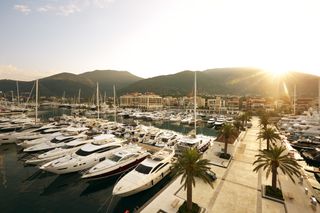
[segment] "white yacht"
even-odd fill
[[[114,142],[104,143],[106,142],[92,143],[86,144],[73,154],[62,157],[47,163],[41,166],[40,169],[48,171],[54,173],[58,174],[62,174],[80,171],[91,168],[91,167],[104,160],[114,152],[121,148],[123,140],[116,138],[113,139]]]
[[[167,131],[169,130],[165,131],[164,131],[160,134],[159,135],[157,140],[155,144],[155,146],[161,147],[168,146],[173,146],[177,141],[179,137],[180,136],[176,133],[172,131]]]
[[[129,170],[145,159],[150,153],[145,150],[141,147],[136,144],[130,144],[125,146],[118,151],[113,154],[87,171],[82,175],[82,178],[86,178],[97,179],[104,178],[119,174]]]
[[[149,128],[148,132],[143,142],[143,143],[153,145],[157,142],[158,138],[158,136],[164,131],[158,128],[152,127],[153,128]]]
[[[26,148],[34,146],[45,142],[49,140],[51,140],[58,136],[62,135],[62,133],[60,132],[54,132],[56,133],[47,134],[43,134],[42,137],[34,139],[29,140],[25,140],[21,143],[18,143],[18,145],[24,148]]]
[[[113,191],[113,195],[117,195],[123,197],[129,196],[145,190],[150,188],[160,181],[162,179],[169,173],[171,169],[171,164],[173,159],[174,153],[174,149],[164,148],[150,157],[141,162],[135,169],[131,171],[119,180],[119,181],[114,187]]]
[[[66,143],[66,145],[49,151],[42,154],[36,156],[26,161],[27,164],[40,164],[45,163],[64,156],[68,154],[71,154],[75,152],[80,149],[83,145],[94,142],[95,143],[101,143],[105,142],[106,143],[114,138],[114,136],[109,134],[103,134],[96,136],[91,139],[87,140],[81,140],[77,139],[70,142]]]
[[[200,134],[199,134],[195,136],[186,136],[179,138],[175,146],[176,154],[180,154],[185,150],[188,148],[195,148],[199,151],[202,152],[206,151],[209,147],[211,143],[211,141],[215,141],[213,140],[216,138],[207,136]]]
[[[23,151],[26,152],[35,152],[49,150],[56,148],[65,146],[68,142],[76,140],[86,140],[88,136],[86,134],[82,133],[83,134],[73,135],[61,135],[54,138],[43,143],[38,144],[24,149]]]
[[[0,144],[11,143],[15,143],[19,141],[27,140],[31,140],[43,137],[43,134],[41,133],[46,133],[45,130],[47,130],[55,127],[55,126],[51,124],[48,124],[41,127],[40,128],[35,126],[30,128],[18,131],[5,133],[4,134],[0,134]],[[54,133],[55,132],[59,131],[59,129],[55,129]]]

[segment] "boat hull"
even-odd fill
[[[86,175],[85,174],[82,178],[88,179],[90,180],[94,180],[106,178],[120,174],[129,170],[133,168],[138,164],[144,160],[147,156],[145,156],[132,162],[126,165],[121,166],[113,170],[112,170],[105,172],[101,171],[98,173],[94,174],[94,173]]]

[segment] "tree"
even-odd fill
[[[259,124],[260,128],[265,129],[269,126],[267,125],[270,125],[269,119],[269,115],[267,113],[263,113],[263,114],[258,117],[260,117]]]
[[[242,129],[243,131],[243,126],[241,121],[239,119],[235,119],[234,123],[233,121],[233,126],[240,132]]]
[[[259,139],[266,140],[267,142],[267,150],[269,150],[270,146],[270,142],[275,143],[276,141],[281,139],[279,134],[274,130],[276,129],[271,128],[267,128],[265,129],[261,129],[263,130],[259,132],[258,135],[257,139]]]
[[[239,120],[241,120],[243,126],[246,126],[248,121],[252,120],[251,119],[250,113],[246,112],[244,113],[239,116]]]
[[[229,158],[229,156],[227,152],[228,144],[230,141],[235,139],[239,134],[239,133],[235,127],[233,125],[229,124],[225,124],[219,131],[218,136],[219,139],[223,140],[224,144],[225,144],[224,148],[224,152],[222,156],[222,157]]]
[[[293,176],[300,177],[301,175],[299,168],[300,170],[300,165],[293,159],[287,154],[284,153],[286,149],[285,147],[281,146],[275,146],[270,148],[270,150],[266,150],[260,151],[260,154],[256,155],[257,159],[253,164],[254,166],[256,163],[256,167],[252,170],[255,172],[258,172],[260,168],[267,171],[266,174],[267,179],[270,175],[270,171],[272,174],[272,189],[275,190],[277,189],[277,183],[278,167],[284,173],[282,174],[288,175],[290,179],[294,182]]]
[[[212,182],[210,178],[207,173],[210,169],[210,167],[208,167],[212,164],[206,159],[201,159],[201,155],[198,151],[197,149],[194,148],[190,149],[186,149],[173,165],[173,174],[176,175],[182,175],[181,183],[183,183],[184,187],[187,191],[187,206],[188,212],[191,212],[192,208],[192,189],[193,185],[195,188],[195,177],[199,178],[210,185],[212,187],[213,187]]]

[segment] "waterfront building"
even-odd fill
[[[133,108],[139,108],[145,110],[153,110],[162,109],[163,107],[163,98],[160,96],[153,93],[144,93],[146,94],[138,93],[130,93],[132,94],[128,94],[121,96],[120,97],[120,107],[124,107],[124,108],[128,107]]]
[[[168,97],[163,97],[162,102],[163,102],[163,106],[166,107],[177,107],[179,106],[179,102],[178,98],[170,96],[166,96]]]
[[[296,114],[300,114],[304,112],[305,111],[306,111],[311,107],[315,107],[313,106],[315,101],[314,100],[316,99],[312,98],[304,97],[300,97],[296,99]]]
[[[238,114],[240,109],[240,98],[235,96],[231,97],[226,97],[226,101],[225,101],[228,115],[229,114]]]

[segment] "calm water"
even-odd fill
[[[24,166],[24,159],[28,156],[21,152],[20,148],[13,144],[9,145],[4,145],[0,146],[0,202],[1,212],[115,212],[120,213],[126,210],[133,212],[134,208],[142,206],[145,203],[162,188],[169,183],[172,178],[168,176],[151,189],[126,198],[115,197],[111,196],[113,187],[119,176],[98,181],[88,182],[80,179],[80,175],[76,173],[75,174],[59,175],[43,172],[36,167]],[[144,122],[144,124],[149,125],[153,124],[159,128],[170,129],[185,133],[190,131],[193,127],[175,125],[168,122],[155,122],[157,123]],[[58,116],[62,114],[70,114],[70,110],[58,109],[43,110],[39,117],[47,119],[52,116]],[[215,131],[204,127],[200,127],[197,132],[210,135],[216,135]]]

